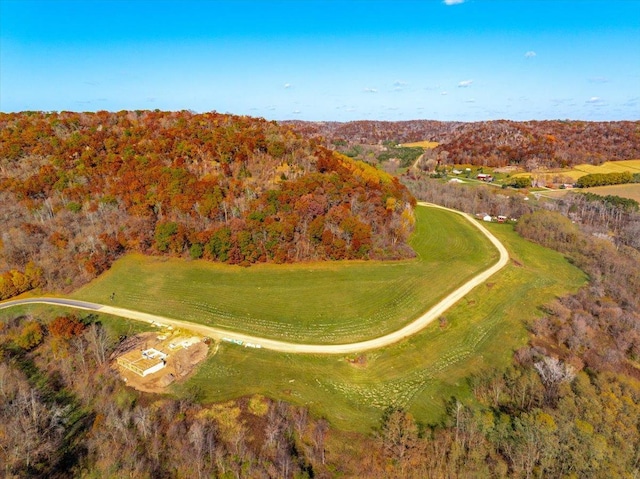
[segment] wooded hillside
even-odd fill
[[[181,255],[246,265],[257,262],[276,262],[403,257],[413,254],[405,241],[413,227],[412,197],[395,178],[302,138],[285,127],[260,119],[212,113],[125,111],[114,113],[39,113],[0,114],[0,225],[0,300],[39,285],[54,287],[78,285],[105,270],[114,258],[127,251]]]
[[[496,167],[510,165],[518,165],[530,169],[541,166],[560,167],[584,163],[597,164],[605,161],[635,159],[640,158],[640,122],[625,121],[611,122],[561,121],[538,121],[518,122],[505,120],[468,123],[454,122],[440,122],[428,120],[413,120],[400,122],[358,121],[345,123],[329,122],[290,122],[297,131],[310,138],[323,137],[330,144],[376,144],[390,140],[403,143],[427,140],[441,143],[435,150],[441,162],[451,164],[470,164]]]

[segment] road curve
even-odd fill
[[[506,249],[499,240],[480,223],[465,213],[428,203],[418,203],[422,205],[447,210],[460,215],[467,219],[486,236],[499,252],[499,260],[492,266],[477,275],[451,293],[415,320],[398,330],[383,336],[369,340],[346,344],[328,345],[293,343],[249,335],[181,320],[115,307],[71,299],[42,297],[13,300],[0,303],[0,309],[34,303],[49,304],[102,313],[149,323],[158,323],[188,330],[219,340],[228,339],[239,340],[246,344],[258,345],[263,348],[281,352],[315,354],[342,354],[355,353],[380,348],[400,341],[417,333],[435,320],[477,286],[481,284],[508,264],[509,256]]]

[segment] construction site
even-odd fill
[[[154,324],[160,331],[143,333],[126,339],[113,354],[114,364],[124,381],[133,388],[148,392],[161,392],[168,386],[177,381],[184,379],[195,369],[196,365],[206,358],[210,341],[206,338],[159,324]]]

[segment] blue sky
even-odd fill
[[[0,111],[61,110],[81,111],[139,109],[215,111],[277,119],[331,120],[344,121],[359,119],[399,120],[420,119],[475,121],[497,119],[525,119],[640,120],[640,0],[464,0],[378,0],[182,1],[0,0]]]

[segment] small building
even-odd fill
[[[159,350],[152,348],[141,351],[132,351],[117,358],[117,364],[125,368],[130,370],[143,377],[158,371],[166,366],[166,362],[167,354]]]
[[[497,218],[498,223],[504,223],[507,219],[507,217],[502,215],[499,215]]]
[[[483,221],[488,222],[492,222],[492,217],[488,214],[483,217]]]
[[[453,174],[458,175],[462,174],[462,171],[457,169],[453,169],[452,172]]]

